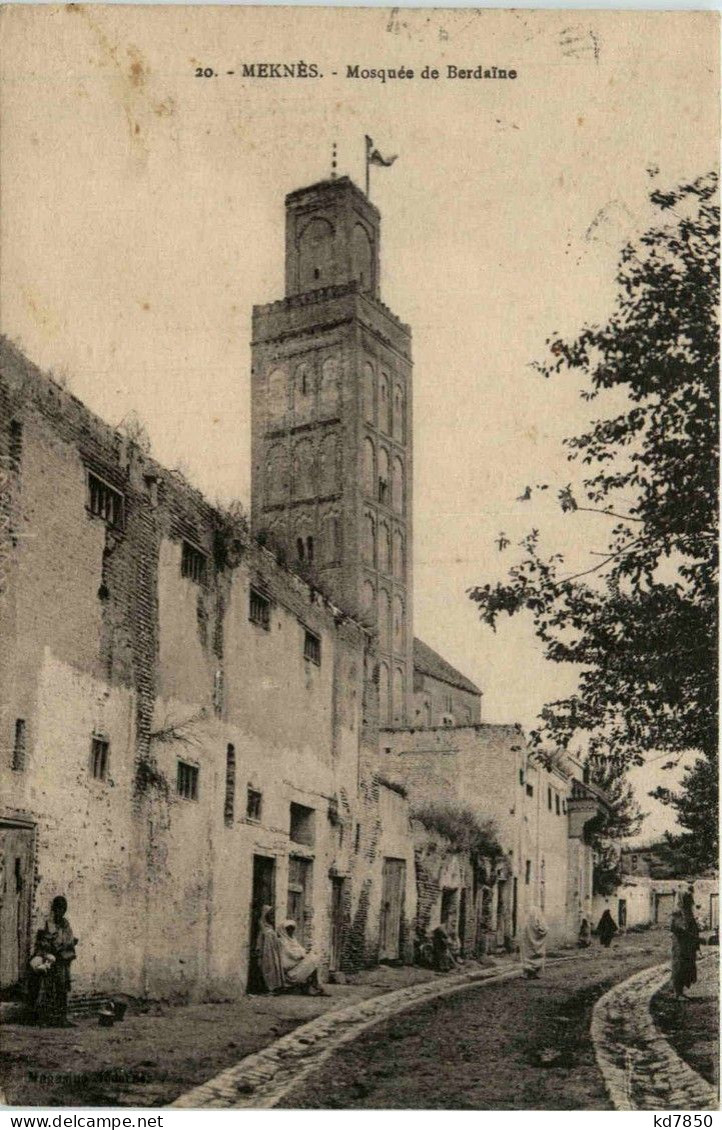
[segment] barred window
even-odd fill
[[[227,825],[232,825],[234,820],[235,804],[235,791],[236,763],[235,748],[230,742],[227,746],[226,767],[226,781],[224,811],[224,820]]]
[[[206,555],[199,549],[187,541],[183,541],[182,546],[181,571],[182,576],[190,579],[195,583],[200,584],[204,583],[206,578],[207,560]]]
[[[15,722],[15,731],[12,758],[12,770],[22,770],[25,768],[26,746],[26,719],[18,718]]]
[[[304,658],[312,662],[318,666],[321,662],[321,642],[320,638],[306,628],[304,643]]]
[[[556,815],[560,815],[560,797],[558,793],[555,793],[555,807]]]
[[[94,778],[101,780],[105,780],[107,776],[109,765],[109,743],[107,739],[97,736],[93,736],[91,744],[91,773]]]
[[[249,619],[266,630],[270,630],[270,600],[265,596],[251,587],[249,602]]]
[[[199,771],[198,767],[179,760],[177,764],[177,794],[187,800],[197,800],[198,794],[198,787]]]
[[[112,527],[122,528],[124,519],[124,499],[122,494],[93,473],[88,472],[88,508],[93,516],[99,517]]]
[[[247,802],[246,813],[247,819],[260,822],[262,810],[262,792],[249,786],[247,792]]]

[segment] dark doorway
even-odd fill
[[[517,877],[513,877],[512,900],[511,931],[511,935],[514,939],[517,934],[518,904],[518,882]]]
[[[458,921],[458,935],[462,955],[465,955],[466,951],[466,888],[462,888],[460,895]]]
[[[621,928],[626,927],[627,923],[627,904],[625,899],[618,899],[618,926]]]
[[[30,953],[30,917],[33,888],[33,831],[29,828],[0,824],[0,990],[15,987],[22,978]]]
[[[379,938],[379,960],[394,961],[399,960],[401,953],[401,928],[405,889],[406,864],[404,860],[385,858],[383,865],[382,898]]]
[[[275,859],[265,856],[253,855],[253,880],[249,940],[248,992],[262,992],[265,988],[257,961],[256,946],[259,930],[262,910],[265,905],[271,905],[275,910]]]
[[[345,882],[343,878],[333,877],[331,881],[331,933],[330,970],[335,971],[340,970],[343,956],[344,926],[344,904]]]

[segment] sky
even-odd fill
[[[2,9],[4,54],[0,104],[0,325],[37,365],[51,369],[99,415],[115,425],[135,411],[147,427],[157,459],[179,468],[212,499],[249,501],[250,309],[283,296],[283,195],[329,175],[332,143],[337,143],[339,171],[364,186],[364,134],[397,160],[390,169],[373,169],[371,194],[382,215],[382,299],[412,328],[414,357],[415,632],[482,687],[484,720],[532,725],[540,706],[574,687],[574,673],[548,663],[524,618],[501,623],[496,635],[480,625],[466,589],[502,578],[530,527],[540,528],[543,547],[564,551],[572,573],[605,546],[606,518],[559,515],[553,490],[519,503],[527,484],[570,482],[562,441],[590,420],[574,376],[545,381],[532,369],[551,333],[568,334],[610,312],[620,247],[650,222],[649,190],[695,177],[715,165],[717,153],[717,16],[709,13],[578,12],[86,7],[82,6]],[[243,61],[317,62],[320,79],[262,80],[239,77]],[[447,79],[449,65],[515,68],[516,80]],[[351,79],[346,67],[415,69],[414,80]],[[419,78],[425,64],[440,70],[439,81]],[[642,796],[656,774],[652,766],[638,786]],[[502,553],[494,543],[502,530],[511,543]]]

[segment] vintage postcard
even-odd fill
[[[0,981],[2,1102],[12,1108],[52,1107],[715,1111],[718,1107],[717,651],[719,18],[715,13],[71,5],[0,8]]]

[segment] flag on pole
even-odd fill
[[[379,150],[374,148],[370,153],[369,158],[369,164],[385,167],[390,167],[395,161],[398,155],[394,155],[388,158],[383,157]]]
[[[396,160],[398,155],[394,155],[389,157],[384,157],[381,153],[374,145],[372,138],[367,135],[365,136],[366,148],[366,195],[370,196],[370,169],[371,165],[382,167],[390,167]]]

